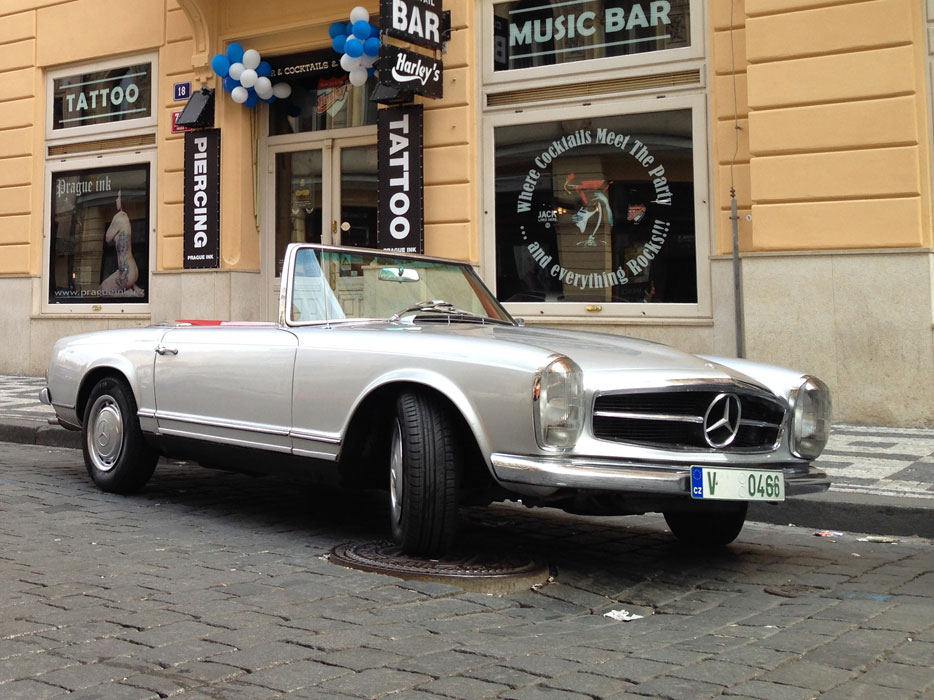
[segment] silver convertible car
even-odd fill
[[[53,349],[42,399],[53,406],[62,425],[83,432],[84,461],[91,477],[102,490],[128,494],[144,487],[161,455],[190,459],[210,467],[311,478],[318,482],[388,490],[391,533],[402,551],[420,556],[441,554],[454,540],[459,506],[510,500],[582,514],[617,515],[661,512],[676,537],[702,547],[733,542],[744,524],[749,500],[780,502],[788,496],[825,490],[829,479],[811,465],[828,440],[831,400],[826,386],[819,379],[786,369],[739,360],[691,355],[659,344],[611,335],[527,327],[506,312],[467,263],[364,249],[293,244],[286,249],[277,323],[180,322],[78,335],[59,340]]]

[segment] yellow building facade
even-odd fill
[[[424,253],[472,261],[512,313],[537,324],[628,334],[707,354],[744,356],[814,373],[832,385],[837,421],[934,426],[934,266],[931,211],[934,0],[615,0],[562,3],[447,0],[452,28],[443,53],[408,46],[443,61],[443,98],[415,97],[424,109]],[[374,83],[354,88],[334,65],[329,26],[346,21],[355,2],[210,0],[5,0],[0,6],[0,293],[3,336],[0,373],[41,375],[54,340],[66,334],[179,319],[274,320],[279,258],[289,240],[374,246],[380,173]],[[215,89],[214,127],[219,130],[219,258],[216,269],[185,269],[185,133],[172,129],[189,86]],[[210,64],[232,41],[259,52],[291,84],[291,98],[247,108],[233,101]],[[740,285],[734,277],[733,232],[739,242]],[[362,3],[376,23],[380,3]]]

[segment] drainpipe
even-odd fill
[[[737,205],[735,189],[731,187],[730,191],[731,203],[732,252],[734,292],[734,304],[736,347],[737,358],[745,358],[743,297],[742,288],[742,279],[739,254]]]

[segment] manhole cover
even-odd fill
[[[409,580],[426,581],[460,586],[468,591],[502,595],[523,590],[548,581],[550,571],[548,565],[518,554],[499,551],[472,551],[468,553],[454,553],[435,560],[404,555],[394,543],[383,541],[342,544],[331,551],[330,561],[351,568],[390,575]]]
[[[823,587],[801,584],[785,584],[787,585],[769,586],[765,587],[764,591],[768,594],[781,597],[794,598],[815,593],[820,593],[827,590]]]

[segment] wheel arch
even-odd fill
[[[391,419],[395,414],[395,404],[397,397],[406,391],[426,392],[436,398],[444,407],[454,423],[459,439],[463,440],[465,483],[477,485],[488,485],[493,482],[478,416],[466,395],[449,380],[439,375],[423,376],[393,377],[370,386],[353,408],[342,441],[341,460],[356,461],[361,457],[366,457],[370,449],[376,450],[372,461],[374,470],[368,477],[379,480],[388,468],[388,447]],[[384,455],[387,464],[381,463]],[[377,441],[367,440],[373,436]]]
[[[129,361],[117,361],[98,363],[87,369],[80,383],[75,402],[75,412],[79,423],[83,425],[85,409],[91,392],[98,382],[107,377],[111,377],[123,380],[131,389],[137,406],[140,406],[140,396],[136,384],[132,379],[136,374]]]

